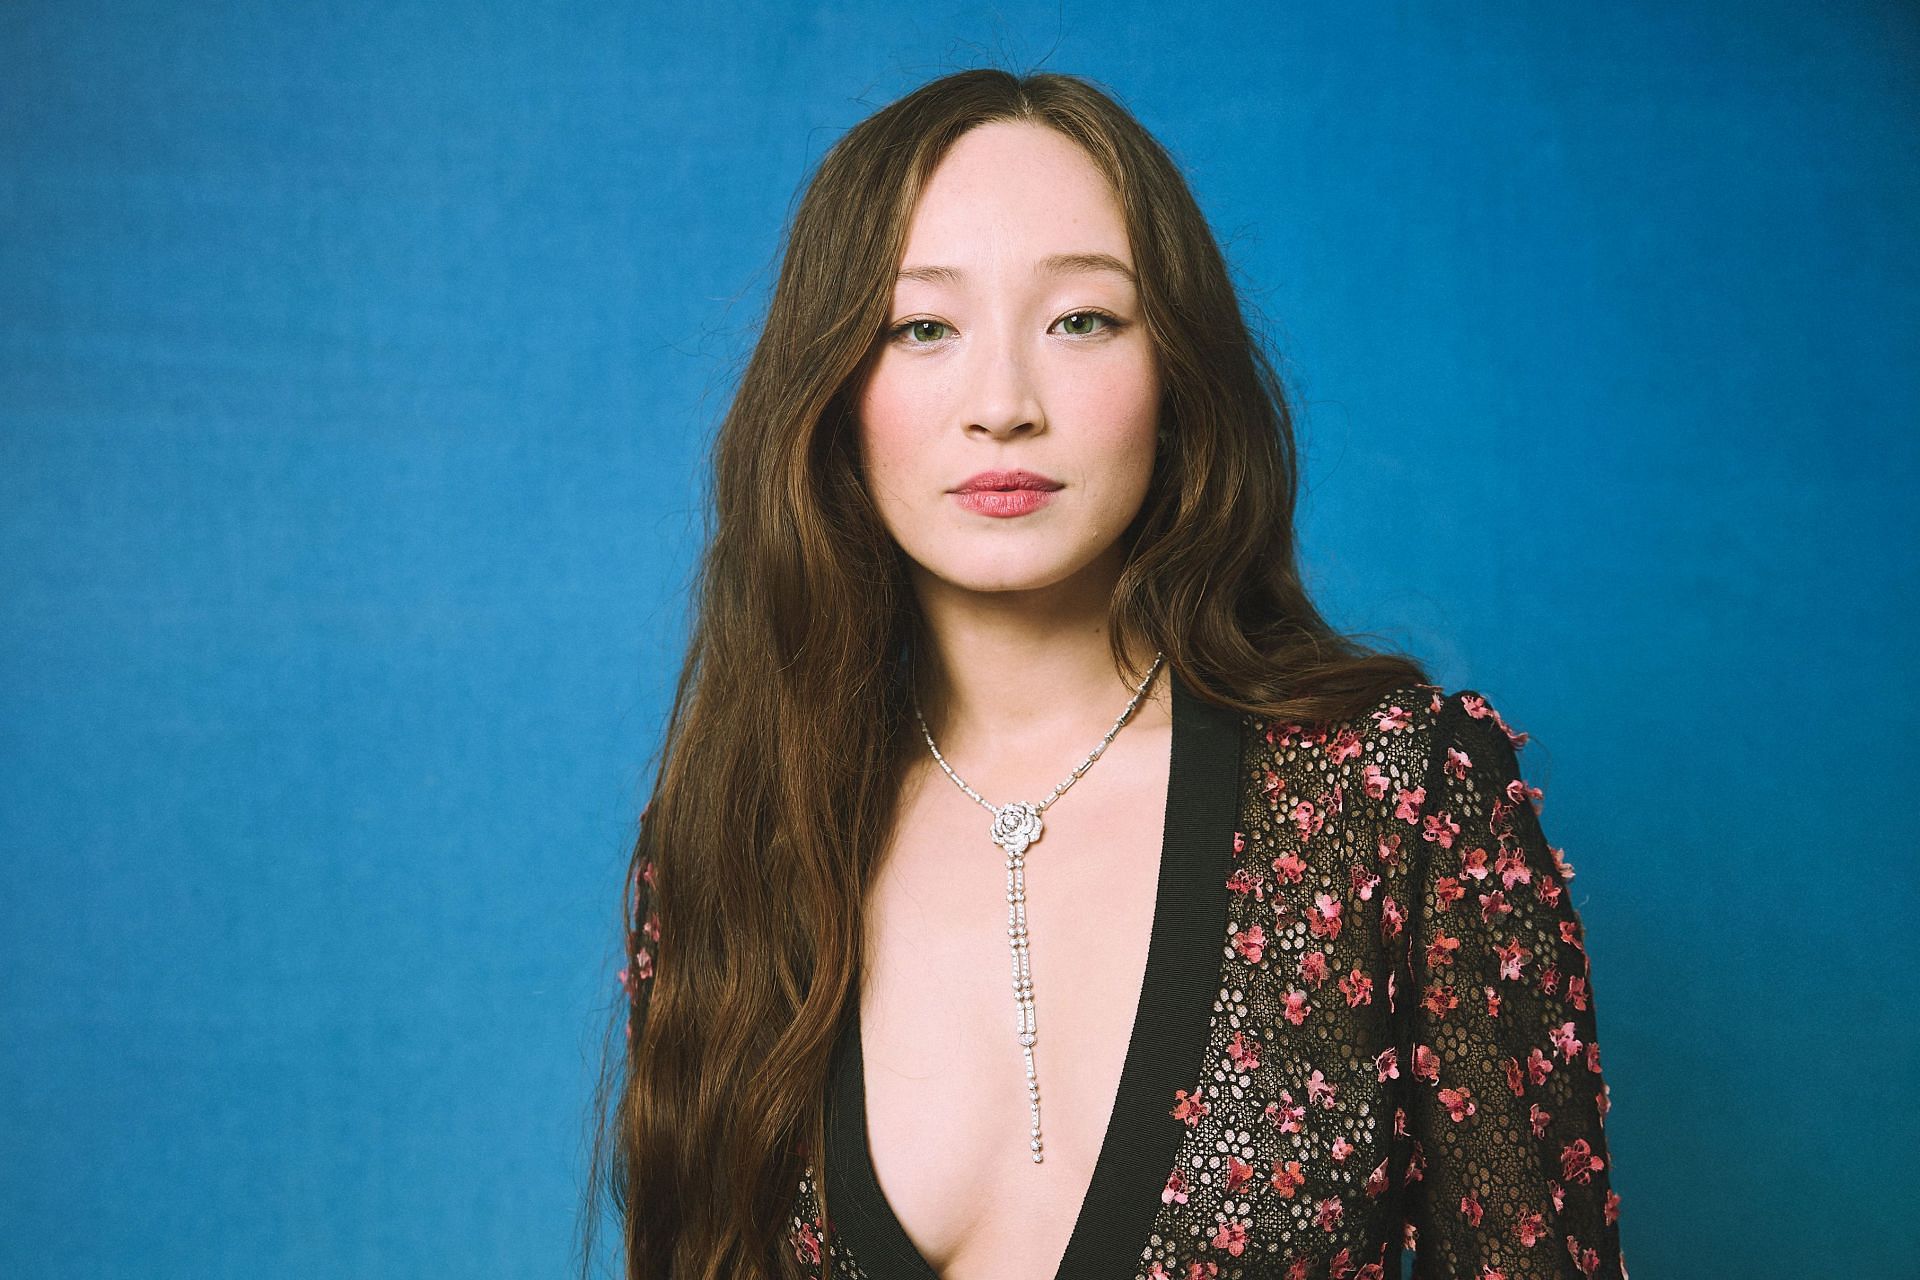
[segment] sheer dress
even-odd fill
[[[1543,793],[1520,775],[1517,754],[1527,741],[1478,693],[1409,684],[1347,723],[1276,723],[1205,703],[1172,671],[1174,748],[1149,954],[1114,1108],[1058,1274],[1059,1280],[1400,1280],[1404,1251],[1417,1278],[1626,1277],[1604,1127],[1607,1110],[1589,962],[1563,851],[1548,844],[1538,815]],[[809,1276],[863,1280],[939,1280],[899,1224],[878,1185],[868,1149],[857,996],[844,1017],[826,1088],[830,1221],[823,1221],[817,1163],[808,1160],[786,1224],[787,1243]],[[643,1012],[658,925],[639,882],[625,985]]]

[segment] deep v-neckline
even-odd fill
[[[1241,719],[1234,711],[1199,699],[1170,667],[1172,738],[1165,819],[1149,950],[1119,1083],[1100,1149],[1054,1280],[1106,1280],[1131,1275],[1145,1246],[1185,1130],[1172,1113],[1176,1091],[1199,1086],[1224,951],[1241,757]],[[830,1071],[825,1162],[831,1232],[848,1248],[870,1280],[941,1280],[912,1242],[879,1187],[869,1145],[857,990],[848,1000]]]

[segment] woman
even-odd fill
[[[1291,532],[1297,472],[1283,389],[1244,325],[1220,254],[1174,163],[1121,107],[1081,79],[978,70],[934,81],[855,127],[825,158],[794,219],[766,325],[716,444],[715,531],[703,565],[693,637],[628,883],[628,1052],[609,1139],[630,1277],[1310,1277],[1399,1278],[1404,1249],[1422,1276],[1622,1276],[1591,988],[1579,922],[1514,753],[1525,739],[1472,690],[1446,694],[1415,661],[1336,635],[1302,591]]]

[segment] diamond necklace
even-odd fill
[[[1032,1123],[1030,1145],[1036,1165],[1043,1160],[1038,1086],[1034,1058],[1036,1028],[1029,959],[1024,886],[1024,859],[1027,848],[1042,836],[1041,814],[1090,768],[1128,720],[1164,660],[1164,651],[1159,653],[1121,715],[1099,743],[1046,798],[1036,804],[1017,800],[997,807],[984,799],[954,772],[936,746],[920,710],[916,694],[913,698],[913,709],[929,748],[942,769],[967,795],[994,814],[990,837],[1006,854],[1007,886],[1013,985],[1019,1012],[1018,1040],[1023,1050]]]

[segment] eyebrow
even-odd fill
[[[1041,273],[1053,275],[1103,273],[1117,274],[1137,286],[1137,280],[1132,269],[1118,258],[1103,252],[1054,253],[1042,259],[1037,266]],[[902,268],[896,280],[911,280],[935,283],[960,283],[966,273],[959,268],[929,265]]]

